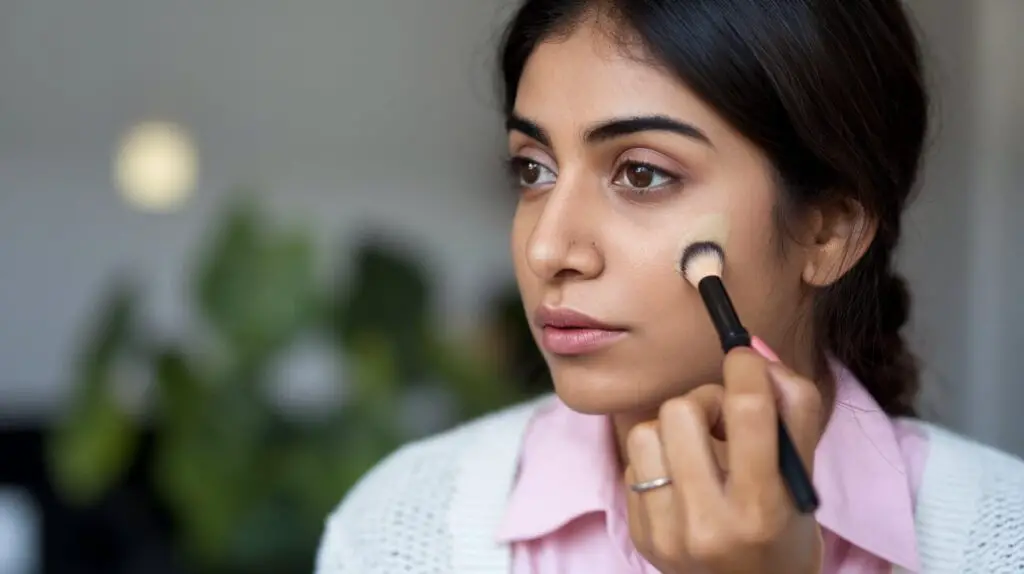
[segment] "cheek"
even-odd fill
[[[694,349],[698,347],[704,352],[715,354],[715,335],[698,291],[685,278],[679,269],[679,258],[682,252],[680,236],[686,234],[667,232],[661,227],[657,233],[647,233],[638,241],[618,245],[618,252],[609,254],[609,276],[614,275],[614,283],[619,289],[614,300],[627,316],[633,317],[649,351],[660,358],[654,362],[672,364],[682,348]],[[692,364],[693,356],[683,363]]]
[[[527,259],[527,254],[529,239],[534,226],[534,219],[527,210],[518,207],[512,221],[510,236],[510,250],[516,278],[523,299],[528,302],[532,300],[534,287],[537,283],[537,279],[530,268]]]
[[[738,313],[749,331],[768,340],[778,340],[791,330],[797,317],[801,294],[801,279],[799,253],[791,248],[784,256],[779,246],[780,237],[773,221],[762,214],[758,221],[751,221],[745,228],[745,234],[730,239],[729,258],[725,275],[725,281]]]

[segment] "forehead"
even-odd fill
[[[683,82],[666,70],[653,64],[638,47],[625,47],[607,30],[591,22],[576,27],[569,35],[539,44],[527,62],[518,89],[515,108],[517,114],[528,117],[553,130],[565,124],[587,124],[620,116],[669,115],[697,123],[710,132],[726,129],[711,109],[692,93]]]

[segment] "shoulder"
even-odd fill
[[[1018,543],[1024,536],[1024,460],[932,424],[916,423],[928,436],[928,457],[918,496],[916,517],[920,550],[926,565],[957,565],[956,571],[1001,571],[1024,563],[1024,546]]]
[[[931,423],[915,421],[913,425],[922,430],[928,438],[928,459],[925,468],[926,480],[947,478],[970,485],[980,486],[1007,482],[1015,484],[1024,483],[1024,460],[1015,456]]]
[[[504,500],[514,476],[521,439],[534,412],[545,398],[525,403],[479,418],[437,435],[409,443],[388,456],[361,478],[327,519],[317,558],[317,574],[434,571],[449,571],[452,560],[449,529],[453,514],[467,496],[476,497],[473,508],[488,509],[484,499]],[[466,492],[483,485],[488,489],[482,492]],[[467,469],[480,475],[467,478]]]

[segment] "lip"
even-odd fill
[[[608,346],[625,336],[627,332],[625,328],[606,323],[574,310],[563,308],[540,307],[535,314],[534,323],[541,330],[540,345],[549,353],[562,356],[577,356],[592,353]]]

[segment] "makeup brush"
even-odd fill
[[[740,321],[721,279],[724,267],[725,253],[720,244],[712,241],[700,241],[688,245],[684,250],[680,259],[680,269],[685,279],[699,291],[720,339],[721,347],[725,353],[736,347],[750,347],[751,337]],[[819,499],[810,478],[799,457],[787,428],[780,417],[778,421],[778,443],[780,472],[799,513],[806,514],[814,512],[819,505]]]

